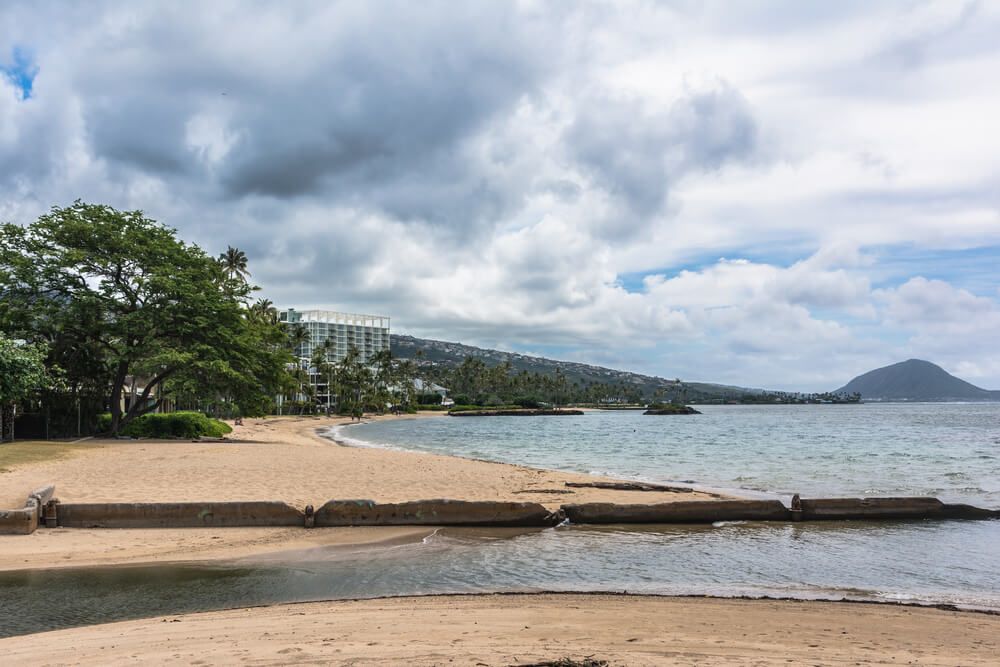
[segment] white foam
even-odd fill
[[[373,423],[371,422],[354,423],[342,424],[329,427],[326,431],[320,433],[321,436],[331,440],[341,445],[351,447],[377,449],[382,449],[415,453],[426,453],[419,450],[405,448],[394,444],[375,442],[347,436],[344,431],[353,426],[358,426]]]

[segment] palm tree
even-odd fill
[[[311,336],[309,330],[304,326],[300,324],[291,325],[287,330],[288,338],[288,344],[293,354],[296,358],[297,371],[301,371],[303,365],[302,356],[305,351],[304,348],[311,340]],[[302,373],[295,373],[298,375],[299,395],[304,395]]]
[[[277,310],[269,299],[261,298],[250,306],[250,311],[253,316],[260,321],[270,324],[276,324],[278,315]]]
[[[326,411],[329,416],[331,410],[331,400],[334,393],[334,378],[336,369],[334,364],[330,360],[331,352],[335,349],[336,345],[334,341],[328,338],[324,340],[318,345],[314,349],[311,361],[311,365],[315,369],[317,376],[326,376],[327,398]]]
[[[295,324],[288,327],[288,343],[293,353],[297,356],[302,356],[299,350],[311,341],[311,336],[309,330],[304,326],[300,324]]]
[[[238,280],[245,283],[251,275],[247,268],[248,264],[248,259],[245,253],[240,249],[228,246],[226,252],[220,254],[218,260],[230,280]]]

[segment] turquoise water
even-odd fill
[[[389,547],[322,548],[226,563],[0,573],[0,636],[129,618],[294,601],[418,594],[551,590],[594,590],[673,594],[739,595],[934,603],[1000,610],[1000,521],[956,521],[772,523],[730,522],[699,526],[569,526],[532,530],[443,530],[418,543]],[[927,494],[988,507],[1000,507],[1000,405],[933,405],[781,406],[708,406],[703,416],[650,418],[634,412],[592,412],[580,417],[450,418],[389,421],[342,428],[335,436],[359,444],[405,448],[656,481],[689,480],[705,486],[779,495]]]
[[[746,406],[699,406],[704,415],[647,417],[636,411],[593,411],[581,416],[541,417],[454,417],[375,422],[336,429],[332,436],[351,444],[385,446],[523,464],[545,468],[589,472],[650,481],[692,481],[709,487],[802,496],[932,495],[948,502],[965,502],[991,508],[1000,508],[1000,404],[881,404]]]

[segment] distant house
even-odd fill
[[[447,396],[448,389],[433,382],[427,382],[421,379],[413,379],[413,388],[419,393],[438,393],[443,399]]]

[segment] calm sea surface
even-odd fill
[[[607,474],[650,481],[692,481],[712,487],[789,495],[931,495],[992,508],[1000,508],[1000,404],[888,404],[740,406],[698,406],[704,415],[647,417],[639,411],[594,411],[578,417],[444,417],[435,419],[375,422],[338,429],[336,438],[354,444],[387,446],[517,463],[546,468]]]
[[[1000,609],[1000,521],[842,522],[787,524],[729,522],[710,526],[623,527],[564,526],[552,529],[486,531],[469,529],[443,530],[419,543],[391,547],[316,549],[224,564],[81,569],[0,573],[0,636],[127,618],[292,601],[395,595],[513,590],[588,590],[951,603],[970,607]],[[927,494],[992,508],[1000,507],[1000,405],[708,406],[701,417],[647,417],[635,412],[592,412],[581,417],[441,418],[363,424],[340,430],[336,437],[371,446],[389,446],[657,481],[689,480],[705,486],[771,494],[836,495]]]

